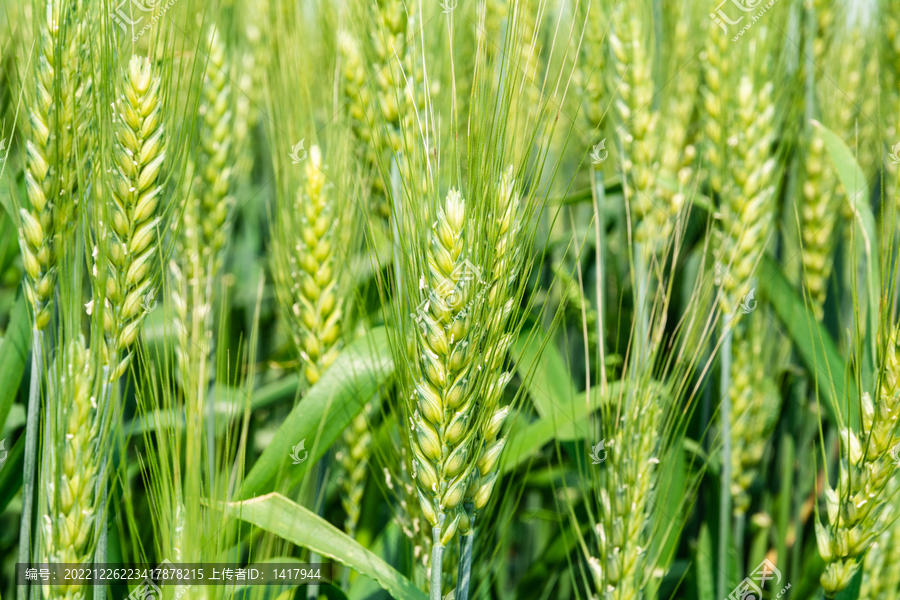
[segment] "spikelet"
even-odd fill
[[[290,327],[290,333],[304,363],[303,372],[308,384],[314,384],[337,356],[340,348],[344,299],[341,295],[345,272],[338,260],[342,219],[347,215],[336,214],[335,196],[337,192],[332,184],[327,183],[321,149],[314,144],[310,149],[304,172],[304,180],[293,201],[282,210],[279,226],[282,230],[274,243],[276,265],[273,269],[276,279],[276,289]]]
[[[846,588],[862,564],[861,558],[881,533],[883,527],[879,525],[879,517],[891,498],[887,497],[886,488],[895,468],[890,456],[891,451],[900,441],[895,425],[900,406],[900,363],[897,347],[898,330],[894,328],[880,358],[880,374],[879,388],[874,399],[866,392],[861,399],[861,427],[857,429],[845,428],[840,431],[841,455],[837,488],[825,488],[825,498],[827,523],[816,521],[815,526],[819,552],[826,565],[819,580],[824,590],[829,597]]]
[[[99,421],[96,401],[94,396],[95,372],[90,352],[85,346],[84,338],[79,337],[68,345],[58,359],[64,363],[58,366],[59,378],[51,377],[49,418],[52,418],[51,438],[47,443],[48,460],[44,463],[50,469],[43,473],[47,492],[41,522],[45,562],[88,566],[92,559],[92,534],[97,506],[95,493],[98,470],[98,441]],[[84,588],[78,583],[45,586],[45,598],[76,600],[84,598]]]
[[[440,544],[445,545],[454,537],[461,513],[459,509],[467,489],[470,474],[475,467],[471,445],[476,419],[473,390],[475,374],[475,351],[478,341],[468,306],[475,298],[475,286],[463,251],[467,242],[467,220],[465,202],[458,191],[449,190],[443,207],[438,212],[427,253],[427,272],[423,279],[429,296],[417,309],[415,337],[415,363],[412,374],[416,378],[410,420],[414,471],[420,501],[425,517],[433,528],[441,528]]]
[[[153,295],[151,276],[159,249],[157,243],[158,210],[163,191],[158,179],[167,152],[159,78],[153,75],[153,68],[148,59],[134,56],[130,60],[118,90],[120,95],[115,103],[115,136],[113,166],[107,193],[99,194],[98,202],[108,197],[105,220],[96,235],[96,243],[106,245],[103,252],[94,251],[94,304],[101,296],[104,300],[102,319],[106,337],[103,360],[110,368],[110,381],[115,380],[124,372],[130,360],[130,354],[120,361],[120,353],[133,343],[146,314],[146,300]]]
[[[900,588],[900,532],[900,522],[897,518],[897,510],[894,505],[900,481],[895,477],[889,480],[886,493],[890,500],[878,519],[881,533],[872,544],[864,560],[862,571],[862,579],[859,596],[860,600],[894,600]]]

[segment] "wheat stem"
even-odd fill
[[[475,515],[472,503],[467,503],[464,507],[466,511],[472,515],[470,519],[470,532],[460,535],[460,555],[455,600],[468,600],[471,574],[472,552],[474,544],[475,532]]]
[[[36,327],[32,331],[32,355],[26,430],[26,446],[24,460],[22,502],[22,515],[20,526],[18,560],[21,564],[31,562],[31,529],[33,514],[34,489],[38,431],[38,426],[40,422],[40,402],[42,367],[43,335],[42,331]],[[31,587],[27,584],[18,588],[18,600],[27,600],[31,594]]]
[[[717,597],[725,597],[728,583],[728,558],[731,509],[731,404],[730,396],[732,351],[732,324],[730,320],[724,325],[723,331],[720,393],[722,397],[720,410],[721,416],[723,445],[722,450],[722,471],[720,481],[719,508],[719,531],[718,552],[719,576],[717,580]],[[724,317],[729,318],[730,314]]]

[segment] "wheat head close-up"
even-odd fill
[[[0,0],[0,600],[900,600],[900,0]]]

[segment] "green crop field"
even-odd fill
[[[900,214],[900,0],[618,0],[0,0],[0,600],[900,600]]]

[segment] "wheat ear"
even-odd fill
[[[881,379],[876,399],[864,392],[861,401],[861,426],[857,429],[845,428],[840,431],[841,455],[837,488],[825,487],[827,523],[815,522],[816,535],[819,552],[826,565],[820,581],[827,596],[831,597],[847,587],[862,564],[862,556],[870,547],[880,533],[879,517],[887,505],[886,488],[895,467],[889,457],[892,448],[900,442],[895,425],[900,406],[900,357],[897,350],[898,332],[895,328],[882,352],[880,363]]]
[[[276,286],[290,326],[290,332],[303,361],[303,373],[308,383],[313,384],[318,381],[323,370],[333,362],[339,352],[344,301],[341,296],[342,270],[338,264],[340,215],[335,214],[334,187],[327,182],[321,150],[316,144],[310,148],[303,183],[295,197],[293,204],[286,207],[281,216],[279,239],[275,245],[276,264],[275,268]]]
[[[651,107],[654,92],[653,69],[652,19],[648,4],[644,2],[635,7],[619,4],[612,13],[612,24],[609,37],[611,71],[615,79],[608,84],[611,89],[618,87],[618,97],[613,105],[624,170],[630,177],[633,187],[629,200],[637,221],[635,239],[637,243],[653,242],[668,235],[662,232],[671,230],[670,214],[655,206],[656,182],[655,165],[657,153],[656,129],[660,114]]]
[[[440,570],[443,548],[455,535],[461,515],[460,507],[468,486],[469,477],[475,467],[470,446],[476,418],[469,378],[475,366],[474,346],[478,342],[471,336],[472,320],[466,306],[473,295],[473,286],[465,277],[466,211],[465,202],[459,192],[451,190],[437,216],[427,253],[427,272],[422,281],[431,293],[418,314],[420,322],[415,332],[416,364],[413,371],[416,378],[411,423],[414,473],[421,507],[427,520],[433,528],[432,589],[440,590]]]
[[[65,102],[68,86],[61,80],[58,50],[61,46],[60,33],[61,9],[58,2],[50,1],[46,5],[39,27],[39,52],[35,68],[34,92],[29,104],[29,134],[26,144],[25,186],[30,207],[20,209],[21,224],[19,238],[25,275],[25,291],[33,310],[35,328],[41,331],[48,325],[52,314],[57,262],[56,236],[59,225],[57,204],[62,181],[67,181],[66,170],[61,168],[66,156],[59,137],[61,131],[70,132],[69,124],[65,120],[71,103]],[[58,93],[60,102],[54,100]]]
[[[149,59],[134,56],[130,60],[115,103],[116,125],[112,175],[108,191],[107,220],[101,227],[108,227],[95,237],[106,246],[102,255],[95,249],[95,276],[98,289],[94,289],[94,301],[101,296],[104,300],[103,323],[105,332],[104,363],[110,369],[109,380],[114,381],[123,374],[131,359],[131,353],[121,359],[120,354],[134,342],[146,313],[143,304],[152,284],[151,271],[158,248],[157,244],[158,208],[163,191],[157,180],[165,157],[165,140],[159,78],[154,76]]]
[[[865,557],[862,569],[862,579],[859,596],[860,600],[890,600],[900,588],[900,522],[897,518],[897,508],[890,502],[878,517],[880,534],[872,544]],[[895,477],[890,479],[885,493],[895,501],[900,481]]]
[[[177,259],[169,265],[176,283],[172,295],[180,341],[176,350],[184,382],[195,388],[208,385],[208,359],[212,349],[212,307],[217,289],[216,277],[223,263],[228,228],[227,223],[234,201],[230,191],[233,128],[236,124],[232,118],[232,88],[228,75],[230,67],[226,59],[226,49],[217,32],[212,32],[209,39],[209,56],[203,80],[200,114],[204,117],[197,156],[187,170],[192,173],[190,190],[186,190],[182,224],[177,242]],[[191,377],[200,377],[197,381],[187,382]]]
[[[54,406],[47,412],[53,418],[51,439],[46,441],[49,460],[46,464],[49,469],[44,475],[47,487],[45,510],[41,520],[45,562],[85,565],[91,562],[94,521],[97,510],[96,487],[99,463],[97,459],[99,423],[97,402],[94,396],[95,372],[90,351],[86,348],[84,339],[80,337],[67,346],[60,357],[58,386],[51,386],[50,395]],[[84,589],[80,583],[51,585],[45,597],[78,600],[84,597]]]

